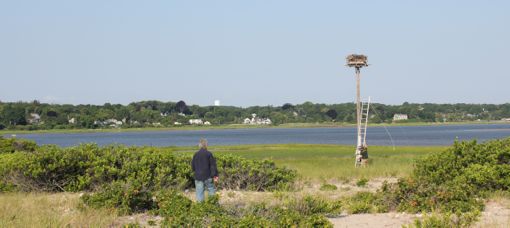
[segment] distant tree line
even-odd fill
[[[32,102],[0,102],[0,129],[17,129],[26,130],[49,129],[87,129],[117,127],[127,128],[138,127],[166,127],[182,125],[186,125],[190,119],[201,119],[214,125],[227,124],[241,124],[254,113],[260,118],[270,118],[274,125],[290,123],[328,123],[332,122],[355,123],[355,103],[331,104],[323,104],[308,102],[300,104],[284,104],[280,106],[254,106],[245,108],[229,106],[208,106],[188,105],[183,101],[174,102],[146,101],[134,102],[127,105],[105,103],[104,105],[92,105],[48,104],[34,101]],[[407,122],[436,122],[471,121],[478,120],[483,121],[500,120],[504,118],[510,118],[510,103],[502,104],[433,104],[429,103],[415,104],[406,102],[400,105],[371,104],[370,123],[392,123],[394,114],[406,114],[408,118]]]

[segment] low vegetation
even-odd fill
[[[4,191],[0,196],[0,204],[10,205],[18,198],[31,198],[37,201],[40,197],[64,196],[67,200],[49,203],[41,201],[41,205],[65,209],[55,209],[53,213],[44,209],[41,215],[34,216],[25,208],[34,208],[38,205],[24,207],[21,203],[19,216],[8,211],[6,207],[0,208],[0,226],[16,226],[40,218],[45,220],[36,222],[50,226],[63,226],[83,223],[92,226],[101,226],[114,223],[116,216],[129,215],[142,212],[163,217],[161,221],[150,223],[171,226],[200,226],[223,227],[240,226],[277,227],[304,226],[331,227],[327,216],[335,216],[343,212],[352,213],[377,213],[394,211],[427,214],[424,218],[416,221],[409,227],[467,227],[478,219],[487,198],[501,197],[510,195],[510,139],[495,140],[480,144],[476,142],[455,142],[450,148],[431,147],[418,149],[402,147],[395,151],[388,147],[371,147],[371,163],[368,168],[352,169],[352,147],[318,145],[281,145],[214,147],[221,176],[220,188],[227,189],[259,191],[278,191],[273,194],[277,203],[253,202],[249,204],[229,203],[220,203],[218,196],[209,197],[204,203],[193,202],[182,190],[193,188],[189,163],[193,148],[168,148],[109,146],[102,147],[92,144],[88,144],[67,148],[52,146],[38,146],[30,142],[0,138],[0,190]],[[320,196],[343,190],[327,181],[344,180],[346,177],[362,191],[334,199]],[[298,175],[302,176],[304,182],[311,181],[318,183],[321,194],[294,194]],[[384,175],[400,177],[395,183],[385,183],[376,191],[369,189],[370,180]],[[97,217],[97,221],[83,221],[81,217],[106,211],[108,215]],[[329,168],[340,173],[326,177]],[[76,194],[60,193],[66,191],[83,192],[81,197]],[[336,168],[344,161],[351,168]],[[316,166],[304,165],[307,159]],[[64,213],[61,218],[54,213]],[[44,192],[34,194],[22,192]]]
[[[194,186],[190,164],[192,154],[174,153],[169,150],[162,150],[152,147],[127,147],[119,145],[100,147],[94,144],[84,144],[75,147],[63,148],[51,145],[34,148],[34,151],[17,151],[13,152],[3,151],[0,155],[0,190],[35,191],[93,191],[106,185],[129,183],[130,187],[145,191],[149,191],[169,188],[186,189]],[[296,177],[295,171],[289,169],[276,167],[273,162],[265,160],[258,161],[245,159],[230,155],[217,155],[218,170],[223,179],[219,184],[219,188],[264,191],[285,188],[287,184],[292,184]],[[13,141],[10,139],[0,139],[0,141]]]

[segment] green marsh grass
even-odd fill
[[[414,160],[430,153],[446,149],[446,147],[438,146],[399,146],[394,149],[390,146],[369,146],[369,166],[362,168],[354,168],[354,146],[342,145],[321,145],[299,144],[283,144],[279,145],[253,145],[231,146],[216,146],[210,147],[210,150],[219,154],[230,154],[252,159],[271,159],[278,165],[296,169],[301,176],[307,179],[318,180],[327,180],[331,179],[346,180],[365,178],[371,179],[381,177],[400,177],[408,175],[412,171]],[[192,152],[196,148],[186,147],[178,147],[171,150],[185,152]]]

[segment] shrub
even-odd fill
[[[218,155],[217,158],[217,164],[221,180],[219,183],[219,188],[232,189],[242,189],[258,191],[262,191],[284,189],[296,179],[297,175],[295,171],[284,168],[280,168],[276,167],[275,163],[267,160],[259,161],[244,159],[230,155]]]
[[[23,151],[30,152],[34,151],[37,147],[37,145],[32,141],[22,139],[8,138],[4,138],[0,135],[0,154],[7,153],[12,153],[16,151]]]
[[[455,142],[453,146],[443,152],[429,155],[415,163],[415,170],[410,177],[400,179],[396,184],[384,184],[377,194],[380,203],[390,209],[396,209],[400,211],[417,212],[428,212],[433,211],[443,213],[442,217],[434,216],[415,223],[416,227],[465,227],[475,221],[479,213],[483,208],[483,200],[489,193],[497,191],[508,191],[510,187],[510,138],[499,140],[494,140],[479,144],[475,141],[467,142]]]
[[[443,214],[434,214],[427,216],[421,220],[417,218],[412,225],[406,226],[409,228],[415,227],[416,228],[447,228],[456,227],[454,228],[470,227],[470,225],[477,221],[477,219],[480,213],[479,211],[475,211],[470,213],[456,214],[449,214],[451,213]]]
[[[332,224],[323,215],[328,212],[333,208],[328,202],[311,197],[305,197],[306,206],[296,207],[296,204],[290,203],[285,206],[268,206],[262,203],[243,207],[226,207],[219,204],[217,196],[208,198],[205,202],[201,203],[192,202],[190,207],[188,201],[180,198],[176,192],[171,192],[172,197],[164,199],[172,199],[176,204],[185,206],[170,206],[171,203],[164,204],[158,203],[160,205],[168,205],[166,209],[160,208],[159,211],[181,211],[186,213],[171,213],[163,214],[165,217],[162,226],[179,227],[332,227]],[[163,198],[158,198],[158,201],[163,200]]]
[[[165,217],[172,216],[177,217],[182,216],[187,214],[190,209],[192,205],[192,201],[186,197],[181,195],[177,191],[173,190],[165,190],[158,193],[155,198],[157,203],[158,209],[157,213],[162,216],[167,216]]]
[[[176,154],[153,147],[128,147],[117,145],[101,147],[94,144],[84,144],[79,146],[64,148],[53,146],[43,146],[30,153],[20,151],[0,155],[0,190],[10,189],[48,191],[92,191],[106,184],[117,181],[135,180],[143,184],[149,191],[170,188],[184,189],[193,187],[193,178],[190,165],[191,157],[187,154]],[[278,168],[272,161],[252,161],[238,157],[230,156],[217,156],[218,169],[221,177],[220,188],[233,189],[246,189],[260,191],[266,191],[277,190],[293,183],[296,177],[296,172],[285,168]]]
[[[320,188],[321,191],[333,191],[338,189],[336,185],[328,184],[329,183],[324,183]]]
[[[108,208],[117,208],[118,213],[122,215],[137,212],[141,212],[155,208],[155,204],[153,201],[151,192],[150,192],[139,183],[127,183],[118,181],[104,186],[100,191],[93,193],[83,195],[82,199],[85,204],[95,208],[107,207]]]
[[[328,228],[332,228],[333,226],[329,220],[323,215],[319,214],[315,214],[306,218],[303,223],[303,227],[315,227]]]
[[[365,187],[368,182],[368,179],[364,178],[359,179],[356,183],[356,186],[361,187]]]
[[[359,192],[350,198],[349,197],[348,206],[348,212],[352,214],[354,214],[369,213],[374,212],[374,203],[376,200],[376,195],[370,192]]]

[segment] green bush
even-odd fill
[[[353,214],[357,214],[368,213],[376,212],[375,205],[375,204],[377,197],[374,193],[368,192],[359,192],[349,198],[347,208],[349,213]]]
[[[295,171],[284,168],[277,168],[274,162],[266,160],[262,161],[249,160],[230,155],[218,155],[217,158],[217,164],[221,180],[218,184],[218,188],[231,189],[242,189],[258,191],[262,191],[284,189],[296,179],[297,175]]]
[[[499,140],[494,140],[479,144],[475,141],[467,142],[455,142],[452,147],[440,153],[432,154],[416,162],[414,172],[410,177],[401,179],[396,184],[385,184],[377,193],[381,203],[390,209],[396,209],[400,211],[417,212],[427,212],[434,211],[444,213],[476,213],[483,209],[483,200],[485,196],[494,191],[508,191],[510,187],[510,138]],[[435,224],[440,224],[445,221],[432,218],[426,221]],[[473,219],[466,219],[467,223],[472,222]]]
[[[208,198],[205,202],[197,203],[189,201],[178,193],[174,191],[166,194],[171,197],[157,197],[158,205],[160,205],[159,214],[165,217],[162,226],[177,227],[333,227],[324,215],[337,207],[333,207],[328,202],[312,197],[305,197],[303,201],[307,201],[302,205],[296,205],[294,201],[282,206],[268,206],[262,203],[245,207],[231,206],[223,206],[218,203],[219,198],[216,196]]]
[[[356,183],[356,186],[361,187],[365,187],[368,182],[368,179],[364,178],[359,179]]]
[[[165,217],[173,216],[177,217],[186,215],[190,209],[192,205],[192,201],[186,197],[180,194],[174,190],[165,190],[158,193],[155,198],[157,203],[158,209],[157,213],[162,216],[167,216]]]
[[[86,205],[96,208],[106,207],[109,208],[116,208],[118,213],[122,215],[129,214],[137,212],[141,212],[152,209],[156,207],[152,197],[152,193],[145,188],[141,183],[128,183],[118,181],[105,186],[100,191],[83,195],[81,198]]]
[[[333,191],[338,189],[336,185],[325,183],[320,187],[321,192],[322,191]]]
[[[412,225],[406,226],[409,228],[465,228],[470,227],[470,225],[477,221],[480,213],[478,211],[474,211],[476,212],[457,214],[452,214],[448,213],[444,214],[433,214],[426,217],[422,219],[416,219]]]
[[[32,141],[22,139],[10,138],[3,138],[0,134],[0,154],[7,153],[12,153],[16,151],[23,151],[30,152],[34,151],[37,147],[36,143]]]
[[[306,218],[303,223],[303,227],[307,227],[328,228],[332,228],[333,226],[329,220],[323,215],[319,214],[315,214]]]
[[[341,202],[330,202],[320,197],[308,195],[302,198],[298,198],[294,199],[288,203],[287,207],[298,212],[301,215],[307,215],[305,216],[316,214],[335,214],[340,213],[341,206]]]
[[[85,144],[74,147],[62,148],[55,146],[43,146],[30,153],[17,151],[0,155],[0,190],[45,191],[92,191],[106,184],[117,181],[135,180],[141,183],[150,191],[171,188],[183,189],[193,187],[194,182],[190,165],[191,159],[191,154],[177,154],[152,147],[128,147],[117,145],[101,147],[94,144]],[[296,172],[285,168],[277,168],[273,162],[267,161],[253,161],[233,156],[225,156],[219,155],[217,159],[219,173],[221,180],[218,184],[218,188],[235,189],[246,189],[260,191],[277,190],[293,183],[296,177]]]

